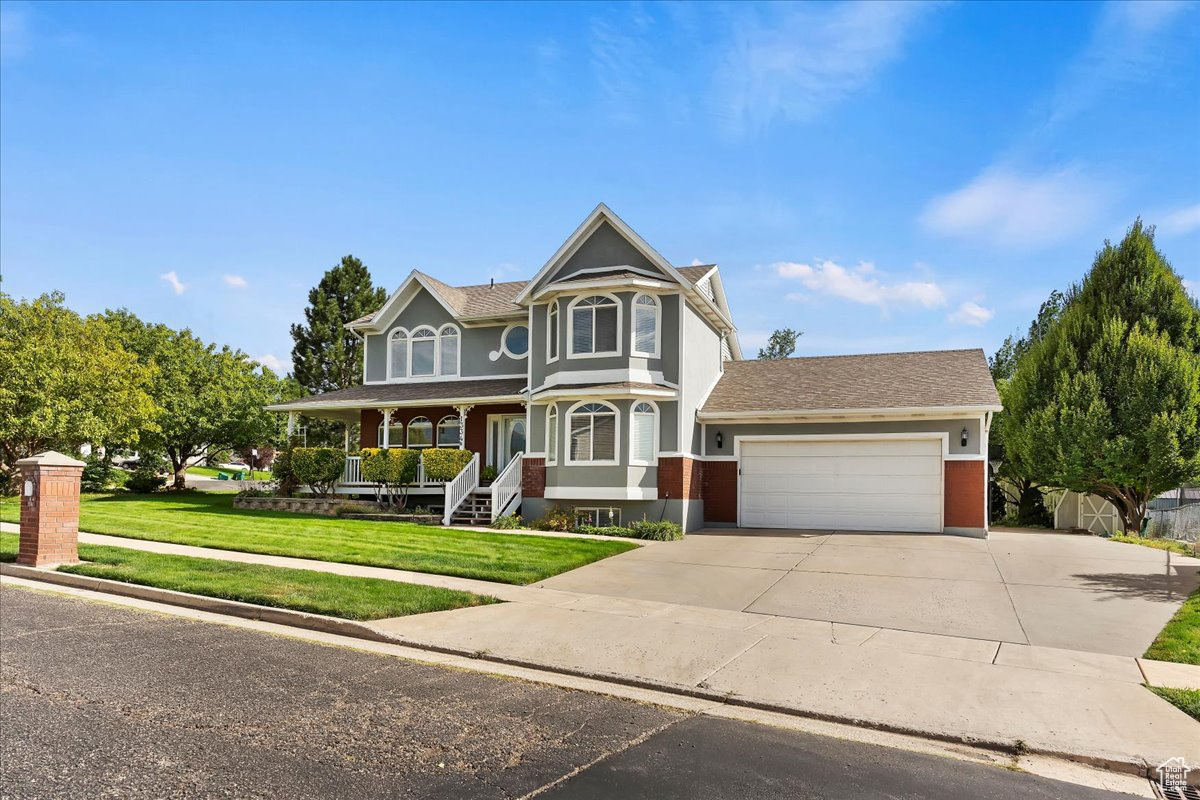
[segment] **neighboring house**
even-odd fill
[[[690,530],[703,526],[985,533],[987,433],[1000,401],[981,350],[800,358],[775,361],[744,361],[717,266],[674,267],[603,204],[593,211],[531,280],[455,287],[415,270],[378,311],[346,325],[365,341],[364,385],[272,406],[280,412],[360,422],[362,447],[466,447],[500,474],[494,487],[481,489],[471,466],[445,491],[450,512],[485,519],[518,507],[529,518],[560,505],[597,525],[625,523],[641,517],[674,519]],[[414,491],[440,505],[443,486],[421,481]],[[351,458],[342,492],[364,491]]]

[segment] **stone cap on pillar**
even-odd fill
[[[27,458],[21,459],[16,462],[16,467],[37,466],[77,467],[82,468],[86,466],[85,462],[70,457],[56,451],[46,451]]]

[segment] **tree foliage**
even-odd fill
[[[798,338],[803,334],[790,328],[776,329],[770,336],[766,347],[759,350],[758,359],[776,360],[789,358],[794,353]]]
[[[82,317],[64,306],[64,296],[58,292],[19,302],[0,292],[0,425],[0,489],[8,485],[17,460],[48,449],[76,452],[84,442],[99,445],[121,442],[137,442],[140,432],[153,429],[154,405],[144,387],[151,370],[139,364],[136,356],[123,348],[118,336],[101,320]]]
[[[1139,218],[1117,246],[1105,242],[1086,278],[1067,295],[1065,308],[1044,336],[1019,357],[1012,379],[1001,386],[1007,417],[1003,428],[1008,457],[1017,457],[1038,482],[1102,496],[1118,508],[1126,531],[1139,530],[1149,499],[1200,475],[1200,310],[1184,290],[1180,279],[1154,245],[1153,229],[1144,227]]]

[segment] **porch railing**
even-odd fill
[[[491,494],[491,520],[494,521],[499,517],[509,513],[521,501],[522,481],[522,466],[523,455],[518,452],[499,474],[493,482],[490,488]]]
[[[470,461],[456,477],[445,484],[445,494],[443,524],[449,525],[452,515],[478,486],[479,482],[479,453],[473,453]]]
[[[370,483],[362,478],[361,456],[347,456],[340,485],[370,485]],[[418,460],[416,475],[411,485],[422,487],[431,486],[442,486],[442,481],[427,481],[422,455]]]

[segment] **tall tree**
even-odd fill
[[[101,320],[84,318],[64,306],[64,296],[57,292],[29,301],[17,301],[0,292],[0,426],[0,491],[10,484],[15,461],[51,447],[74,452],[84,443],[100,445],[137,440],[140,431],[150,425],[156,409],[143,386],[149,376],[133,354],[124,349],[118,336]]]
[[[108,311],[103,317],[113,329],[119,330],[125,347],[136,353],[142,364],[151,368],[149,391],[159,409],[154,430],[142,434],[142,446],[151,451],[165,454],[170,460],[174,489],[185,488],[187,466],[194,459],[214,450],[251,446],[271,439],[277,424],[275,416],[263,408],[279,398],[279,380],[268,370],[258,371],[258,365],[242,352],[203,343],[188,330],[176,331],[164,325],[144,323],[127,310]]]
[[[758,359],[776,360],[788,358],[794,353],[798,339],[803,333],[789,328],[775,330],[770,336],[766,347],[759,350]]]
[[[1008,419],[1004,425],[1008,452],[1018,454],[1038,482],[1102,496],[1116,507],[1128,532],[1140,529],[1149,499],[1200,475],[1200,310],[1154,242],[1153,229],[1145,227],[1139,218],[1116,247],[1106,241],[1086,278],[1069,292],[1065,309],[1046,335],[1019,358],[1013,378],[1001,388]]]
[[[348,254],[335,266],[326,272],[316,287],[309,292],[304,324],[293,324],[290,330],[295,344],[292,351],[293,375],[310,394],[357,386],[362,382],[363,361],[362,344],[352,333],[343,327],[347,323],[379,309],[386,300],[386,291],[373,286],[370,273],[360,260]]]

